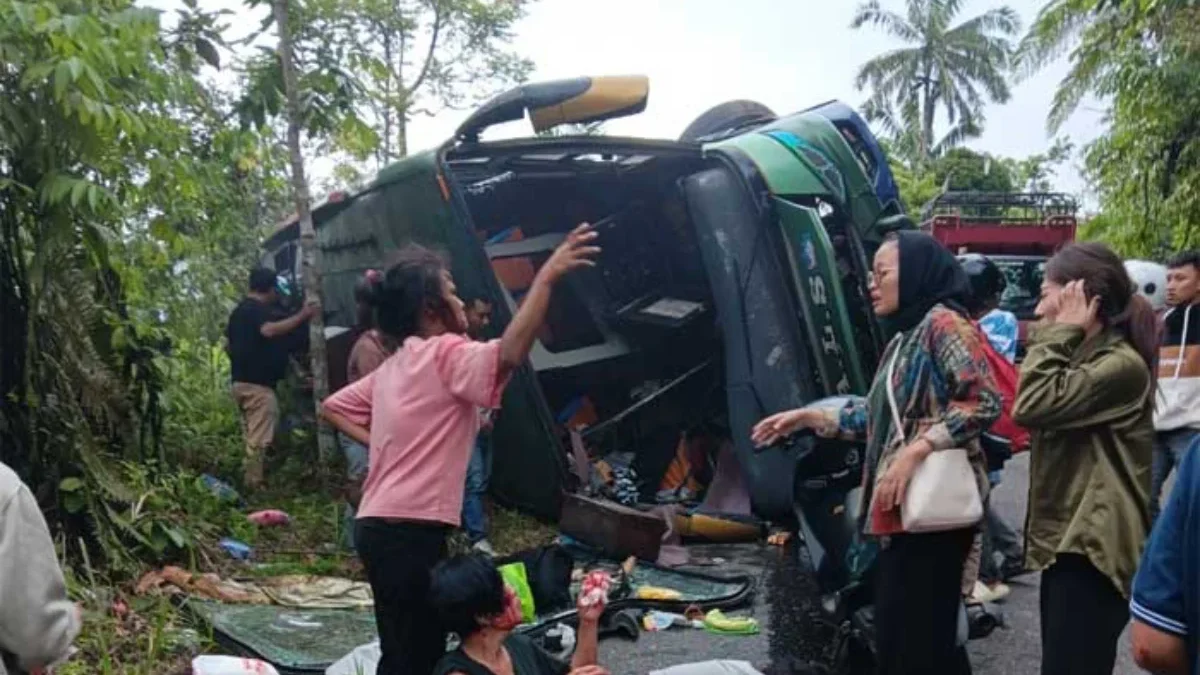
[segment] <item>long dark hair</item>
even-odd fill
[[[377,287],[382,280],[382,275],[378,270],[368,269],[356,284],[354,290],[354,296],[356,305],[355,318],[355,329],[358,334],[364,333],[376,327],[375,310]]]
[[[367,299],[374,309],[374,320],[378,329],[397,344],[418,332],[422,315],[428,311],[444,318],[449,317],[450,309],[443,294],[443,274],[447,267],[442,257],[429,249],[415,244],[411,244],[397,252],[392,265],[382,274],[382,279],[374,283]]]
[[[1098,318],[1107,326],[1119,331],[1141,356],[1149,369],[1152,383],[1156,382],[1159,341],[1158,321],[1150,304],[1138,293],[1120,257],[1104,244],[1096,242],[1082,242],[1068,245],[1051,258],[1046,265],[1045,278],[1054,283],[1063,285],[1076,280],[1083,280],[1086,296],[1100,298]]]

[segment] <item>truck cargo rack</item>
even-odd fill
[[[925,205],[922,215],[922,227],[955,253],[970,252],[1018,255],[1049,255],[1074,240],[1077,226],[1076,213],[1078,206],[1071,196],[1059,193],[1024,193],[946,192]]]

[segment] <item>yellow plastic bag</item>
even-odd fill
[[[648,600],[671,601],[679,600],[683,597],[681,593],[672,589],[649,586],[641,586],[636,589],[635,596],[637,599]]]

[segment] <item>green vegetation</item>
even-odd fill
[[[1010,7],[999,7],[956,23],[964,3],[950,0],[906,1],[904,15],[887,9],[877,0],[859,6],[851,27],[858,29],[871,25],[910,45],[877,56],[860,67],[855,83],[858,88],[870,91],[862,113],[883,134],[886,150],[903,199],[908,209],[915,212],[944,190],[1015,191],[1025,190],[1050,191],[1055,168],[1069,159],[1074,148],[1064,139],[1057,139],[1045,153],[1022,159],[988,155],[964,148],[962,144],[981,135],[986,121],[983,110],[986,103],[1004,103],[1009,100],[1011,73],[1016,47],[1014,40],[1020,29],[1020,19]]]
[[[289,430],[269,462],[270,487],[239,506],[217,499],[199,477],[206,473],[226,479],[240,475],[242,448],[238,418],[228,392],[229,366],[221,340],[226,317],[241,293],[262,235],[296,207],[291,179],[304,164],[288,153],[289,130],[293,149],[332,155],[357,166],[370,158],[385,162],[404,153],[403,121],[413,114],[468,102],[524,77],[529,64],[508,50],[512,24],[523,14],[523,2],[480,3],[464,0],[358,3],[283,0],[295,54],[294,114],[289,117],[279,53],[251,34],[250,43],[229,43],[231,11],[208,11],[192,0],[167,15],[126,0],[0,0],[0,401],[0,460],[17,470],[40,498],[69,571],[71,593],[85,608],[86,628],[66,673],[186,673],[190,655],[211,645],[170,600],[135,595],[133,585],[145,571],[170,564],[228,575],[298,572],[356,575],[352,557],[342,552],[341,471],[332,457],[318,461],[312,403],[300,372],[280,390]],[[285,509],[293,518],[290,527],[259,530],[244,514],[265,507]],[[226,535],[252,545],[259,568],[235,563],[217,544]],[[393,47],[391,52],[358,34],[385,19]],[[418,78],[399,71],[415,61],[418,44],[425,59]],[[273,14],[252,6],[238,12],[262,18],[270,30]],[[391,77],[391,95],[381,97],[379,84]],[[431,42],[422,33],[432,27],[440,35]]]
[[[1197,223],[1200,217],[1200,126],[1195,113],[1200,94],[1200,11],[1191,2],[1143,0],[1112,2],[1107,0],[1053,1],[1043,9],[1020,47],[1019,62],[1028,69],[1037,68],[1070,49],[1071,70],[1060,86],[1048,119],[1049,128],[1057,128],[1088,95],[1108,101],[1105,133],[1084,150],[1084,167],[1100,201],[1100,214],[1088,225],[1087,235],[1106,239],[1130,256],[1161,256],[1167,252],[1197,245]]]
[[[894,173],[908,208],[917,209],[942,189],[1053,189],[1055,168],[1077,156],[1100,208],[1081,230],[1082,237],[1103,239],[1129,257],[1164,257],[1168,252],[1198,245],[1200,236],[1200,125],[1195,114],[1200,97],[1200,8],[1181,0],[1049,0],[1012,52],[1006,42],[1019,24],[1011,11],[1001,8],[949,29],[952,18],[964,5],[954,0],[906,1],[907,13],[901,16],[873,1],[861,6],[854,27],[872,24],[917,47],[887,53],[863,65],[856,84],[872,91],[863,111],[884,132]],[[1018,81],[1065,57],[1071,66],[1047,112],[1047,130],[1054,134],[1088,96],[1103,102],[1106,108],[1104,133],[1078,151],[1063,139],[1056,139],[1045,152],[1028,158],[991,157],[951,147],[981,132],[983,119],[964,84],[977,81],[994,102],[1006,100],[1009,82]],[[969,39],[975,57],[946,56],[954,41],[947,36],[970,27],[982,34]],[[936,111],[943,110],[950,130],[935,144]],[[927,72],[951,73],[954,66],[966,66],[958,74],[931,78]],[[961,86],[959,94],[939,96]]]
[[[1007,72],[1013,49],[1012,38],[1021,30],[1018,15],[1010,7],[997,8],[955,24],[964,3],[954,0],[906,0],[904,15],[883,8],[879,0],[870,0],[858,8],[851,27],[874,26],[911,46],[887,52],[861,65],[855,80],[856,88],[870,87],[871,93],[863,108],[867,120],[882,125],[893,137],[893,151],[903,155],[910,165],[924,166],[930,160],[982,132],[984,106],[987,102],[1006,103],[1010,96]],[[950,127],[939,140],[935,135],[935,122],[940,108]]]
[[[349,185],[408,152],[408,124],[415,116],[467,107],[527,77],[533,65],[513,48],[514,31],[528,1],[424,0],[281,0],[248,3],[235,21],[262,21],[261,29],[236,44],[230,40],[232,15],[183,0],[179,11],[161,15],[130,0],[0,0],[0,401],[0,460],[15,468],[33,488],[53,525],[75,597],[86,607],[87,628],[65,673],[185,673],[188,657],[212,644],[168,599],[136,596],[132,588],[143,572],[166,564],[246,576],[301,572],[358,576],[356,565],[339,547],[343,525],[337,452],[319,453],[312,400],[300,371],[281,389],[287,430],[268,466],[269,487],[236,506],[215,496],[200,478],[204,473],[226,479],[240,475],[242,445],[237,415],[228,394],[229,364],[220,340],[264,232],[306,204],[305,158],[332,158],[334,180]],[[954,0],[895,1],[898,14],[880,0],[861,5],[853,26],[881,28],[907,45],[864,63],[855,83],[869,93],[864,112],[884,132],[894,173],[911,211],[944,189],[1052,189],[1055,169],[1077,154],[1064,140],[1027,159],[990,156],[958,146],[982,130],[986,103],[1007,101],[1011,82],[1066,54],[1073,66],[1047,116],[1053,132],[1088,95],[1105,102],[1105,133],[1079,152],[1101,209],[1085,230],[1138,257],[1197,244],[1200,203],[1200,10],[1181,0],[1050,0],[1018,45],[1019,18],[1004,6],[964,19],[965,3]],[[554,532],[518,514],[497,512],[494,543],[503,551],[545,543]],[[267,506],[290,512],[290,527],[259,530],[244,514]],[[234,563],[217,544],[228,535],[255,547],[257,567]],[[281,24],[290,41],[290,60],[274,47]],[[597,124],[570,133],[603,133]]]

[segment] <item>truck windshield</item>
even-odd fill
[[[1032,319],[1040,296],[1040,287],[1043,280],[1046,258],[1005,258],[997,255],[991,258],[1006,276],[1007,286],[1000,303],[1000,308],[1012,312],[1020,319]]]

